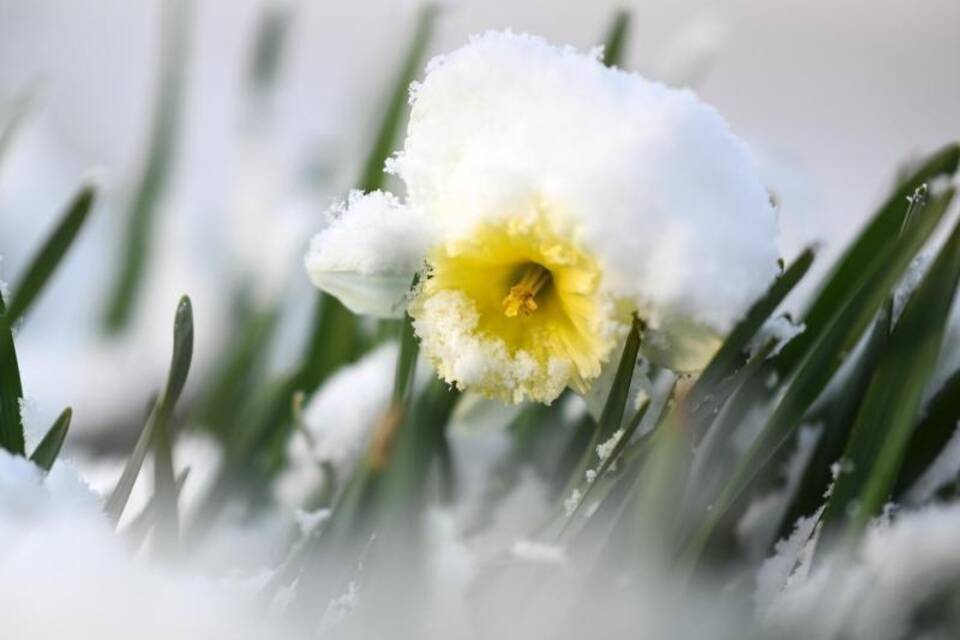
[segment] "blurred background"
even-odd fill
[[[135,436],[151,396],[168,368],[171,317],[181,292],[193,297],[197,332],[194,380],[205,378],[234,328],[237,308],[284,308],[267,365],[281,370],[298,357],[315,296],[300,265],[309,237],[321,228],[328,204],[359,184],[368,147],[415,28],[417,3],[393,1],[137,0],[0,0],[0,279],[14,280],[80,183],[92,177],[102,189],[93,218],[17,337],[26,396],[25,419],[44,430],[66,403],[76,411],[70,443],[110,448],[119,425]],[[782,253],[788,259],[810,242],[821,242],[827,258],[851,236],[887,191],[898,165],[960,136],[960,76],[948,66],[960,59],[960,4],[955,0],[844,0],[618,2],[562,0],[518,0],[510,3],[454,2],[443,4],[428,51],[438,53],[458,47],[474,32],[511,27],[585,50],[601,42],[617,8],[630,8],[634,18],[624,67],[671,84],[691,87],[721,112],[752,150],[759,170],[781,205]],[[120,321],[113,304],[119,264],[131,253],[143,264],[143,278]],[[129,242],[130,219],[145,185],[153,190],[149,230],[144,246]]]

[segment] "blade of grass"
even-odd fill
[[[14,289],[6,315],[6,321],[12,325],[24,315],[46,284],[73,243],[87,219],[95,198],[95,188],[88,184],[80,190],[70,203],[57,226],[31,261],[20,281]]]
[[[852,431],[843,458],[843,463],[822,517],[823,529],[818,546],[818,554],[829,547],[834,536],[842,535],[845,541],[852,542],[860,536],[870,519],[880,511],[895,484],[919,411],[924,390],[937,362],[960,277],[960,223],[958,223],[918,288],[906,304],[889,340],[889,345],[876,370]]]
[[[603,56],[603,64],[609,67],[616,67],[621,65],[628,41],[631,13],[625,9],[618,9],[609,27],[606,35],[604,39]]]
[[[6,320],[6,309],[1,291],[0,294],[0,446],[16,455],[25,456],[25,450],[21,410],[23,391],[11,326]]]
[[[59,416],[30,456],[30,460],[45,471],[49,471],[52,467],[58,456],[66,437],[72,417],[72,409],[68,406]]]
[[[739,462],[730,479],[724,486],[702,525],[689,543],[685,552],[686,561],[694,561],[728,508],[798,427],[806,411],[823,390],[846,356],[854,347],[895,284],[899,281],[913,257],[930,236],[946,212],[953,197],[953,191],[949,190],[922,209],[904,232],[896,245],[882,249],[883,269],[846,302],[818,341],[812,345],[793,380],[761,432]]]
[[[184,296],[178,305],[174,323],[174,342],[170,368],[164,389],[155,402],[153,408],[118,481],[105,506],[105,511],[108,517],[114,524],[118,522],[126,505],[147,453],[156,440],[155,432],[159,429],[166,430],[166,426],[186,382],[192,360],[194,336],[192,306],[188,297]],[[164,470],[162,479],[165,483],[173,475]],[[157,461],[157,466],[165,465],[166,459]],[[169,495],[163,499],[169,500]]]
[[[946,380],[928,404],[923,416],[913,434],[903,462],[894,492],[894,500],[899,503],[904,502],[906,493],[916,481],[930,466],[943,450],[956,432],[960,421],[960,368]]]
[[[157,100],[147,159],[126,222],[117,269],[104,312],[103,325],[106,333],[116,333],[124,329],[128,323],[137,298],[150,256],[151,242],[158,208],[171,176],[182,108],[187,53],[189,46],[189,34],[191,2],[187,0],[171,0],[162,4],[162,16],[160,54]]]
[[[957,170],[960,163],[960,144],[951,143],[932,154],[910,175],[899,184],[836,264],[819,292],[810,305],[802,320],[806,329],[785,347],[777,360],[777,369],[782,378],[787,376],[798,366],[809,349],[829,327],[832,321],[855,292],[885,268],[886,250],[896,243],[904,220],[903,212],[904,202],[922,185],[941,177],[951,177]]]
[[[746,364],[749,344],[771,316],[808,271],[814,259],[814,251],[806,248],[774,282],[763,297],[758,300],[731,332],[696,381],[688,396],[691,410],[692,437],[695,443],[699,442],[710,424],[710,419],[719,409],[732,390],[723,383]]]
[[[598,461],[596,451],[597,446],[608,439],[621,427],[626,406],[629,399],[629,393],[639,351],[642,330],[641,321],[635,316],[627,336],[612,384],[589,445],[574,473],[569,480],[564,495],[568,495],[580,485],[586,471]]]

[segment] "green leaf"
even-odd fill
[[[859,536],[871,518],[880,511],[895,484],[919,412],[924,390],[938,359],[951,308],[960,279],[960,223],[958,223],[918,288],[906,304],[889,340],[889,344],[872,379],[846,448],[841,469],[822,518],[824,528],[817,548],[828,547],[830,536],[843,529],[845,539],[851,541]]]
[[[13,454],[23,456],[25,452],[23,429],[20,405],[23,397],[23,391],[10,322],[6,321],[6,310],[2,294],[0,292],[0,446]]]
[[[30,460],[45,471],[49,471],[52,467],[58,456],[67,434],[72,416],[72,409],[67,407],[59,416],[30,456]]]
[[[400,346],[392,396],[392,402],[395,407],[405,407],[409,405],[413,391],[413,386],[416,370],[417,359],[419,352],[419,343],[414,332],[412,318],[407,313],[402,324],[400,339]],[[416,282],[411,286],[416,286]]]
[[[134,198],[128,213],[116,272],[103,318],[104,329],[109,333],[116,333],[127,327],[146,271],[151,251],[151,236],[154,231],[157,213],[172,172],[184,93],[186,60],[189,47],[190,16],[192,3],[187,0],[171,0],[162,4],[162,17],[157,102],[146,161]]]
[[[126,505],[145,458],[152,445],[158,453],[157,467],[166,467],[158,472],[158,488],[161,481],[166,492],[173,484],[172,463],[167,455],[169,448],[169,437],[167,433],[167,424],[186,381],[192,358],[194,332],[192,306],[188,297],[184,296],[178,305],[174,323],[174,346],[166,386],[155,402],[150,414],[119,479],[105,506],[105,511],[109,519],[114,523],[118,522]],[[169,494],[164,494],[163,500],[167,500],[166,509],[170,509]]]
[[[609,67],[616,67],[621,65],[628,39],[631,16],[630,12],[625,9],[619,9],[616,13],[604,39],[603,58],[602,60],[603,64]]]
[[[896,502],[903,502],[905,493],[913,484],[929,467],[939,455],[956,432],[960,421],[960,369],[957,369],[947,380],[929,402],[922,418],[913,434],[905,456],[894,493]]]
[[[945,213],[953,197],[953,191],[949,190],[925,206],[902,233],[898,242],[880,249],[882,266],[849,300],[840,301],[841,309],[805,355],[793,380],[761,432],[739,462],[731,478],[724,486],[698,533],[692,538],[685,554],[697,557],[714,529],[731,505],[792,435],[801,422],[807,409],[815,401],[848,354],[855,346],[887,296],[903,274],[913,257],[930,236]]]
[[[802,321],[807,329],[786,346],[777,360],[777,369],[781,377],[786,377],[799,365],[807,351],[829,327],[846,302],[861,288],[885,269],[888,250],[895,245],[904,220],[903,210],[908,198],[922,185],[941,177],[952,176],[957,170],[960,159],[960,145],[952,143],[932,154],[919,168],[902,181],[839,260],[809,307]]]
[[[364,164],[358,186],[361,191],[368,192],[382,188],[385,179],[384,164],[393,149],[406,114],[410,85],[424,64],[439,9],[436,4],[428,3],[421,6],[411,44],[397,73],[381,120]]]
[[[21,280],[14,289],[5,320],[12,325],[24,315],[41,291],[68,251],[87,219],[95,198],[95,188],[89,185],[82,188],[69,205],[57,226],[30,263]]]

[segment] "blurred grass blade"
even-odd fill
[[[283,4],[269,4],[262,7],[256,34],[254,39],[249,67],[249,86],[256,92],[266,93],[273,88],[280,69],[284,45],[288,35],[294,11],[293,7]]]
[[[72,409],[67,407],[60,415],[30,456],[30,460],[45,471],[49,471],[52,467],[58,456],[66,437],[72,417]]]
[[[117,269],[107,302],[103,321],[104,329],[109,333],[117,333],[125,328],[133,311],[151,253],[151,237],[154,231],[157,212],[171,175],[179,126],[187,53],[189,46],[189,31],[192,0],[170,0],[162,4],[162,17],[159,76],[155,110],[148,153],[144,169],[126,220],[126,229],[123,235]]]
[[[0,113],[0,165],[3,162],[17,134],[34,105],[38,88],[34,85],[21,90],[11,101],[9,108],[5,108],[3,113]]]
[[[808,349],[830,325],[832,321],[856,291],[885,268],[887,250],[896,243],[904,220],[903,210],[908,198],[922,185],[941,177],[950,177],[957,171],[960,160],[960,144],[951,143],[931,155],[914,172],[901,182],[839,260],[802,319],[807,329],[789,343],[777,359],[777,369],[782,378],[788,376],[800,363]]]
[[[857,538],[872,517],[879,512],[894,486],[919,412],[924,390],[937,362],[960,277],[960,223],[958,223],[918,288],[906,304],[890,338],[889,345],[873,377],[844,453],[841,469],[823,515],[823,531],[818,549],[828,548],[831,534],[837,534],[842,528],[846,541]]]
[[[392,152],[406,113],[410,85],[424,64],[426,53],[430,44],[439,7],[432,3],[426,3],[420,7],[416,25],[409,48],[392,86],[390,96],[365,161],[357,188],[365,192],[372,191],[382,188],[385,179],[384,166],[386,160]]]
[[[417,359],[419,352],[419,343],[414,332],[412,318],[406,313],[401,330],[400,347],[395,375],[392,402],[395,407],[404,407],[409,405],[412,396],[416,370]]]
[[[905,494],[913,484],[930,466],[940,454],[957,431],[960,420],[960,368],[948,378],[928,404],[923,417],[914,432],[905,456],[894,493],[896,502],[901,503],[907,499]]]
[[[23,277],[14,289],[8,309],[6,319],[11,325],[24,315],[41,291],[71,246],[87,219],[95,198],[95,188],[89,185],[82,188],[71,202],[57,226],[28,266]]]
[[[10,452],[21,456],[25,455],[25,449],[21,410],[23,391],[11,326],[6,319],[6,310],[2,292],[0,292],[0,446]]]
[[[106,515],[114,524],[118,522],[128,500],[145,458],[152,445],[161,450],[156,466],[169,467],[157,473],[163,474],[158,480],[164,481],[164,491],[173,485],[172,462],[164,458],[164,439],[167,435],[167,423],[186,382],[192,358],[194,337],[192,306],[188,297],[184,296],[178,305],[174,323],[174,346],[166,386],[154,404],[153,408],[118,481],[105,506]],[[161,430],[159,444],[154,433]],[[169,494],[163,498],[169,501]]]
[[[618,9],[604,39],[603,57],[602,60],[603,64],[609,67],[614,67],[621,66],[625,52],[628,39],[631,16],[630,12],[625,9]]]
[[[905,230],[896,245],[883,247],[882,254],[883,268],[850,299],[841,303],[842,308],[806,355],[795,377],[760,433],[738,463],[729,481],[725,484],[702,526],[689,543],[686,554],[697,557],[726,511],[796,430],[807,410],[821,393],[848,353],[853,349],[892,289],[900,279],[913,257],[931,235],[952,201],[953,191],[949,190],[923,208]]]

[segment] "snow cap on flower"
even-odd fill
[[[331,219],[328,226],[312,239],[305,261],[306,269],[315,285],[338,297],[351,311],[383,317],[402,317],[404,300],[414,275],[421,267],[429,242],[429,227],[415,209],[403,205],[391,194],[379,191],[366,194],[356,191],[351,193],[347,202],[334,204],[330,212]]]
[[[749,158],[720,115],[688,91],[673,90],[633,74],[605,67],[595,55],[552,46],[538,37],[491,31],[473,39],[467,46],[430,62],[425,79],[411,90],[412,113],[404,147],[387,165],[407,185],[407,204],[436,230],[426,254],[427,276],[408,306],[424,352],[446,381],[507,401],[551,401],[567,386],[584,393],[601,372],[637,314],[647,325],[646,356],[679,371],[701,369],[727,332],[772,280],[777,270],[776,219],[766,191],[752,171]]]

